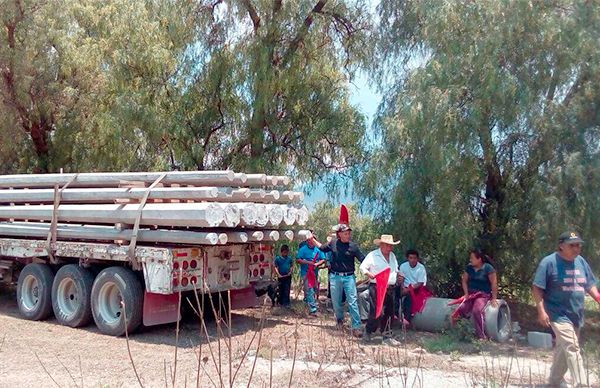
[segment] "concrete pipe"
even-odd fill
[[[487,336],[492,340],[503,343],[510,339],[512,333],[511,322],[511,317],[510,310],[507,303],[503,300],[499,299],[497,308],[492,307],[488,301],[485,310],[485,331]]]
[[[450,328],[449,316],[454,311],[454,306],[448,306],[448,303],[452,301],[452,299],[431,297],[427,300],[421,313],[415,314],[411,321],[412,326],[416,329],[426,331],[437,332],[445,330]]]
[[[450,329],[450,321],[449,316],[458,306],[447,306],[453,299],[443,298],[437,298],[431,297],[426,302],[423,311],[414,316],[411,323],[415,329],[426,331],[437,332]],[[511,337],[511,321],[510,310],[505,300],[499,299],[497,308],[492,307],[488,302],[485,308],[485,326],[486,335],[491,339],[498,342],[505,342]]]

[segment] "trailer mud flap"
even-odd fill
[[[231,300],[231,309],[240,309],[257,306],[258,300],[253,286],[245,288],[236,290],[230,290]]]
[[[143,324],[146,326],[150,326],[175,322],[180,319],[180,314],[178,310],[178,302],[179,296],[177,293],[167,295],[145,292],[143,307]]]

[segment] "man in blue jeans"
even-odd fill
[[[351,334],[356,337],[362,337],[361,322],[358,308],[355,275],[355,260],[362,262],[364,257],[357,244],[351,241],[351,228],[346,224],[338,224],[333,229],[336,233],[336,238],[325,244],[321,244],[312,235],[310,238],[321,251],[326,253],[331,251],[330,270],[330,278],[331,298],[338,327],[343,327],[344,313],[342,303],[342,295],[345,293],[351,320]]]

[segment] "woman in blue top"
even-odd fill
[[[465,318],[471,315],[474,323],[476,334],[480,339],[486,339],[485,329],[484,314],[485,307],[488,302],[488,300],[493,307],[497,307],[497,281],[496,270],[489,262],[489,258],[477,250],[472,250],[469,255],[470,262],[466,267],[465,271],[462,276],[462,286],[464,294],[463,298],[464,300],[457,309],[458,315]]]

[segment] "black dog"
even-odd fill
[[[255,292],[257,297],[263,296],[263,295],[267,294],[271,301],[272,305],[273,306],[274,306],[278,303],[280,299],[279,292],[279,288],[278,283],[272,283],[274,284],[269,284],[267,287],[258,289],[255,288]]]

